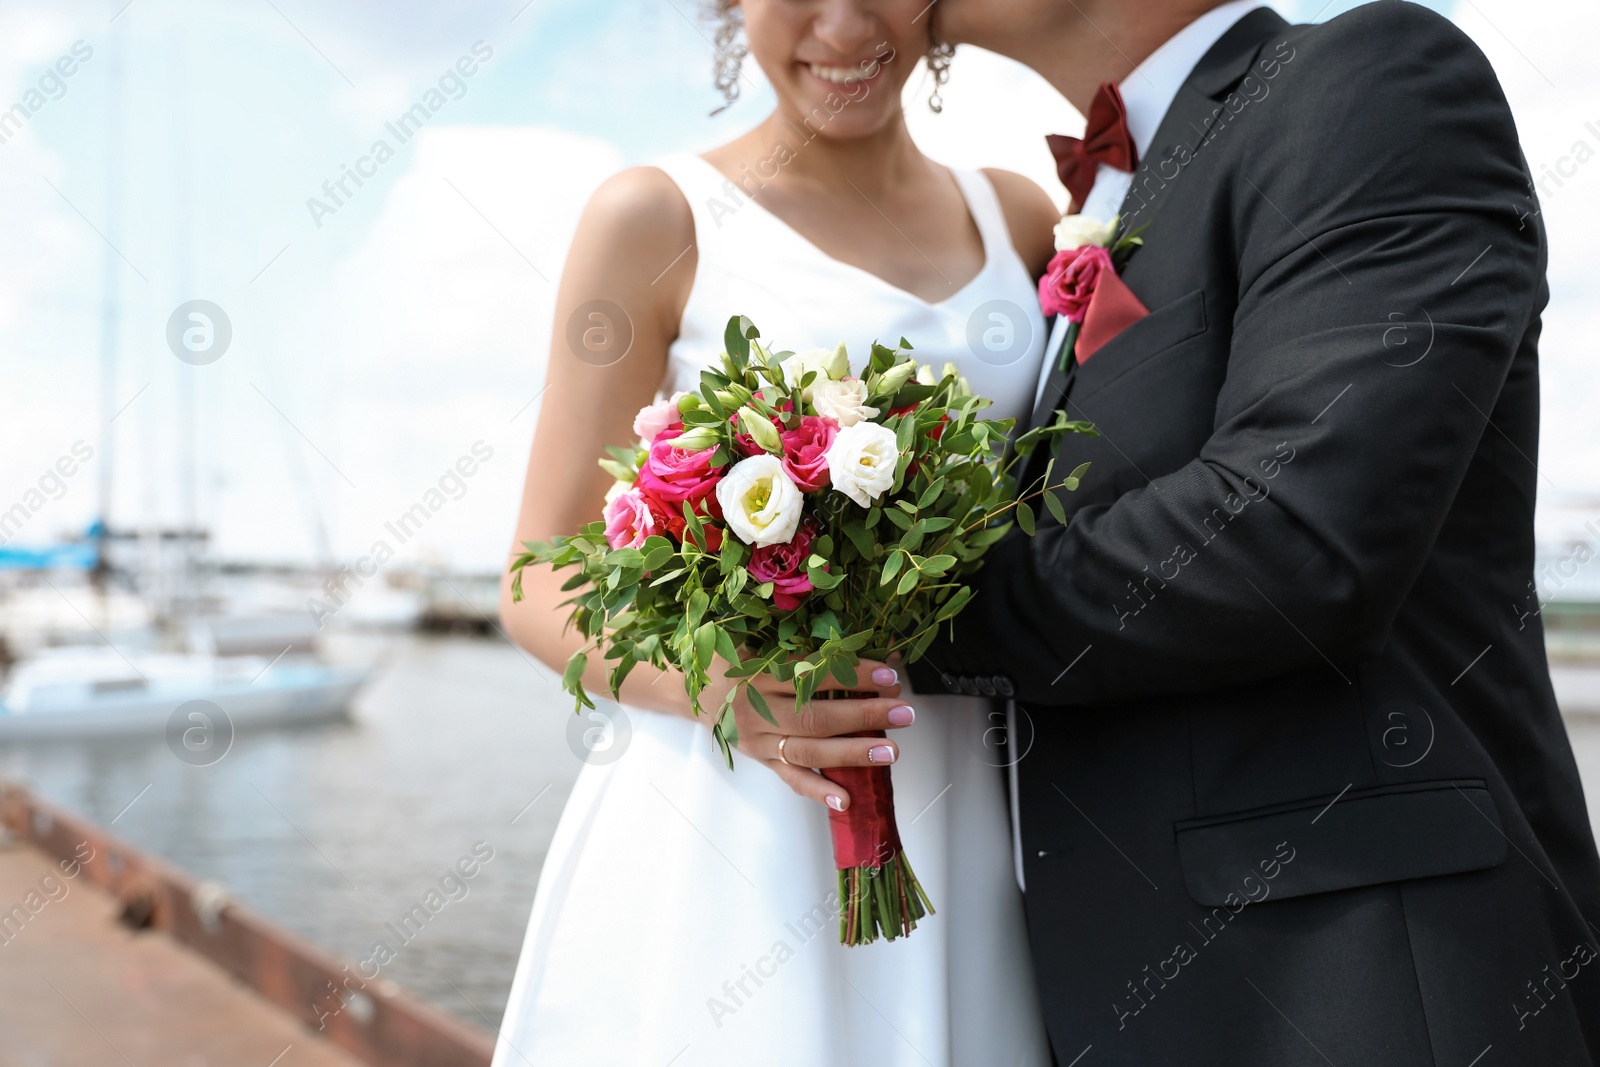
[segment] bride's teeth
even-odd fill
[[[808,64],[808,69],[817,77],[842,85],[854,81],[873,78],[878,73],[880,66],[879,61],[874,59],[862,70],[853,67],[847,68],[829,67],[816,64]]]

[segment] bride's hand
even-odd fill
[[[752,683],[764,698],[779,726],[775,727],[753,708],[743,691],[734,701],[740,753],[765,764],[799,795],[843,812],[851,801],[847,790],[816,772],[817,767],[887,766],[898,757],[898,745],[886,738],[836,736],[866,731],[893,730],[911,725],[916,714],[901,697],[896,670],[876,661],[862,661],[858,669],[858,684],[849,687],[829,679],[818,690],[848,688],[861,693],[872,689],[878,694],[872,698],[811,701],[795,715],[793,687],[763,674]],[[730,680],[708,688],[702,707],[718,706],[711,698],[714,690],[734,683]]]

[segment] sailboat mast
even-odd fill
[[[124,33],[113,17],[108,57],[107,128],[106,235],[102,257],[102,298],[100,332],[100,396],[104,437],[98,460],[98,484],[96,560],[93,575],[96,586],[104,593],[109,572],[107,545],[112,521],[115,451],[116,388],[120,322],[119,265],[114,251],[120,240],[122,154],[122,60]],[[110,5],[115,16],[117,0],[111,0]]]
[[[178,546],[179,562],[173,598],[175,611],[180,618],[193,613],[198,595],[197,560],[199,541],[196,396],[198,367],[185,361],[178,361],[179,412],[177,449],[181,518]],[[188,73],[185,30],[179,25],[172,30],[172,161],[174,286],[178,304],[193,299],[191,217],[193,211],[190,176]]]

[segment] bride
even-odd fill
[[[706,720],[690,716],[680,679],[637,669],[626,683],[610,761],[590,760],[580,772],[546,859],[494,1060],[494,1064],[724,1065],[1048,1065],[1050,1059],[1036,1000],[1013,859],[1004,773],[988,744],[990,706],[982,699],[906,693],[889,666],[866,664],[878,695],[794,712],[777,682],[765,685],[781,731],[740,703],[735,771],[726,770]],[[569,533],[600,516],[610,478],[593,461],[606,447],[636,440],[635,413],[657,398],[698,387],[700,370],[715,362],[728,316],[748,315],[772,347],[800,351],[848,340],[858,372],[871,339],[910,339],[921,362],[953,361],[997,417],[1027,418],[1045,343],[1033,281],[1049,257],[1057,209],[1040,189],[1014,173],[952,170],[923,157],[905,129],[900,90],[922,54],[941,78],[950,53],[933,42],[925,0],[721,0],[719,86],[731,101],[740,78],[732,49],[741,29],[779,104],[754,130],[701,156],[678,155],[616,175],[599,189],[582,215],[560,285],[548,377],[515,537],[518,542]],[[811,767],[892,763],[899,830],[936,911],[909,938],[852,948],[837,945],[838,902],[825,804],[842,810],[851,798]],[[502,613],[513,639],[559,671],[580,640],[563,629],[563,574],[529,570],[522,603],[502,595]],[[890,738],[830,738],[847,730],[889,729]],[[604,664],[594,663],[585,685],[604,692]]]

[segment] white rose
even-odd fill
[[[803,495],[784,471],[778,458],[767,453],[745,459],[734,465],[716,487],[716,494],[728,526],[742,541],[755,547],[787,543],[793,538],[802,516]]]
[[[678,403],[687,394],[680,390],[668,398],[645,406],[637,413],[633,425],[634,433],[648,445],[660,432],[681,419]]]
[[[926,386],[932,386],[938,384],[939,379],[930,364],[920,364],[917,369],[915,377],[916,383]]]
[[[840,430],[826,455],[832,487],[863,507],[867,507],[893,485],[899,454],[896,433],[881,424],[862,422]]]
[[[802,390],[802,399],[810,401],[814,387],[824,380],[845,377],[849,372],[848,361],[844,354],[844,346],[842,342],[834,349],[816,348],[792,355],[782,360],[779,365],[786,381],[792,389],[798,388],[806,372],[816,372],[817,376],[812,385]]]
[[[834,419],[841,428],[848,428],[879,414],[879,409],[865,404],[868,394],[867,384],[857,378],[840,381],[820,381],[816,383],[810,400],[818,415]]]
[[[1104,247],[1109,246],[1120,216],[1113,216],[1108,222],[1080,214],[1068,214],[1063,216],[1054,229],[1055,247],[1058,252],[1089,245]]]

